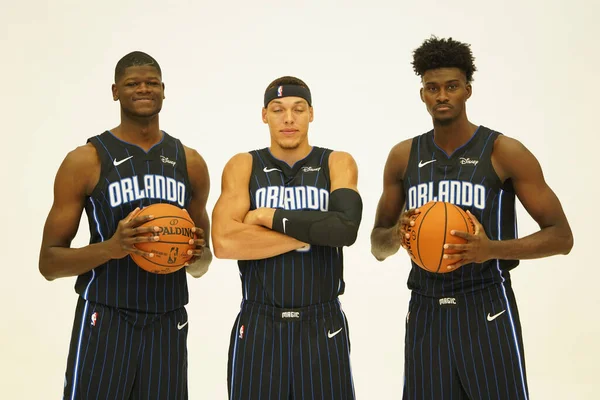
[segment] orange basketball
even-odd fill
[[[407,228],[410,238],[405,240],[410,255],[413,261],[422,268],[432,273],[443,273],[452,272],[445,267],[457,261],[443,259],[444,252],[443,245],[467,243],[465,239],[449,234],[453,230],[467,232],[473,234],[475,230],[474,224],[466,212],[459,207],[450,203],[437,201],[428,203],[419,208],[420,212],[414,219],[415,225]],[[453,253],[449,249],[448,254]]]
[[[191,231],[195,225],[188,213],[184,210],[176,206],[164,203],[157,203],[144,208],[133,217],[148,215],[153,215],[155,218],[139,226],[144,227],[158,226],[161,230],[153,235],[159,236],[159,241],[155,242],[147,242],[134,244],[137,248],[143,251],[155,254],[150,258],[134,254],[130,255],[134,262],[143,269],[149,272],[157,274],[166,274],[174,272],[182,268],[187,261],[191,258],[186,252],[193,247],[189,243],[189,239],[195,239],[196,235]],[[143,235],[152,236],[151,232]]]

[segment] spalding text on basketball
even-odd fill
[[[191,228],[171,227],[163,226],[158,228],[160,228],[160,229],[158,233],[160,236],[167,235],[180,235],[185,236],[190,238],[194,238],[194,233]]]

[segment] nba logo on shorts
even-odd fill
[[[282,97],[283,93],[283,86],[279,86],[277,90],[277,93],[278,97]]]
[[[91,316],[91,324],[92,326],[96,326],[97,316],[97,312],[94,312]]]
[[[239,338],[242,339],[243,339],[244,333],[244,326],[243,324],[240,328],[239,334]]]

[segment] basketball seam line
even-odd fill
[[[144,223],[147,224],[151,222],[154,221],[161,219],[170,218],[175,218],[183,220],[192,224],[192,227],[194,227],[195,223],[192,221],[184,217],[175,215],[170,215],[166,216],[157,216],[152,219]],[[135,216],[139,218],[139,214]],[[187,228],[190,229],[192,229],[191,228]]]
[[[439,273],[441,266],[443,261],[444,251],[443,245],[445,244],[447,235],[448,212],[447,208],[447,204],[443,201],[442,203],[444,207],[444,231],[443,229],[444,235],[443,239],[442,250],[440,256],[440,260],[437,268],[436,273]]]
[[[188,244],[189,246],[189,242],[185,241],[186,242],[182,242],[164,241],[159,239],[158,241],[154,242],[145,242],[135,243],[137,244],[150,243],[155,244],[153,243],[168,244]]]
[[[434,203],[425,213],[422,218],[421,224],[419,224],[419,229],[417,233],[417,249],[419,257],[419,260],[422,265],[424,264],[422,260],[420,249],[420,231],[424,221],[428,213],[436,206],[438,202],[434,202]]]

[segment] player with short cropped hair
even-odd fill
[[[212,255],[208,246],[209,222],[206,206],[210,185],[206,164],[199,154],[159,128],[159,115],[164,97],[164,86],[160,67],[154,58],[145,53],[137,51],[128,54],[119,61],[115,69],[115,82],[112,86],[113,100],[120,102],[121,120],[119,126],[89,139],[86,145],[76,148],[67,155],[56,175],[53,204],[46,221],[40,253],[39,270],[47,280],[77,276],[75,290],[79,294],[65,378],[64,399],[117,399],[146,398],[170,400],[187,399],[187,347],[188,319],[185,307],[188,301],[186,271],[198,278],[207,271]],[[187,210],[195,224],[196,241],[191,240],[193,258],[187,267],[166,275],[152,274],[138,267],[128,254],[134,253],[148,257],[154,256],[136,248],[134,244],[155,241],[160,237],[146,234],[158,232],[158,226],[139,226],[152,220],[153,216],[133,217],[139,209],[154,203],[168,203]],[[81,248],[71,248],[84,208],[88,217],[90,233],[90,244]]]

